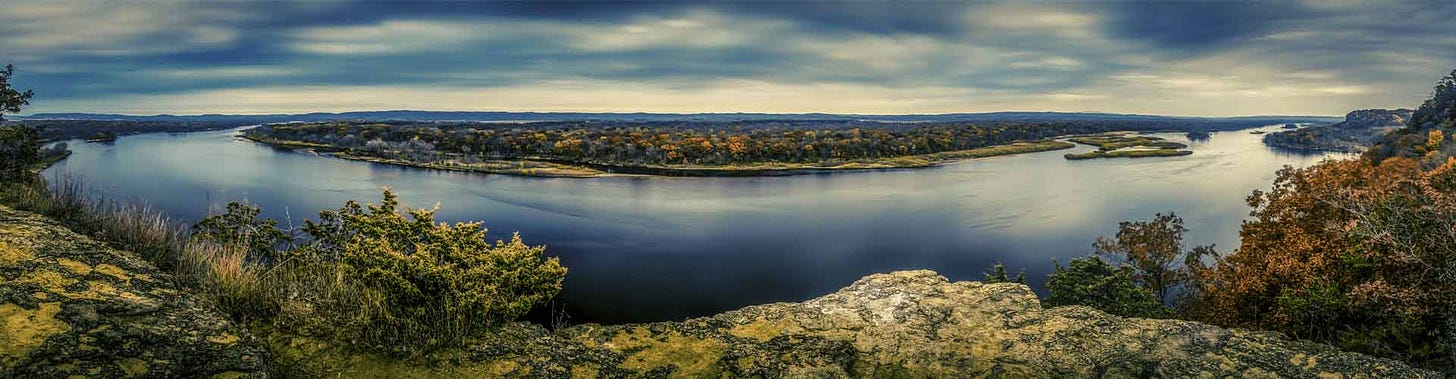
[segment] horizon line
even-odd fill
[[[1337,118],[1345,115],[1254,114],[1250,115],[1222,116],[1111,112],[1097,111],[1038,111],[1016,110],[934,113],[847,113],[813,112],[780,113],[774,112],[730,111],[704,112],[671,112],[615,111],[606,112],[592,111],[531,111],[509,110],[434,110],[412,109],[389,109],[387,110],[365,110],[262,113],[208,113],[176,114],[172,113],[138,114],[114,112],[58,111],[23,114],[12,114],[7,116],[24,118],[60,114],[108,115],[132,117],[192,117],[215,116],[275,116],[325,114],[410,112],[445,113],[495,113],[518,114],[590,114],[613,115],[680,115],[684,116],[701,115],[800,115],[881,117],[983,115],[1006,113],[1078,114],[1101,115],[1177,117],[1182,118],[1206,118],[1210,119],[1225,118],[1274,117],[1320,117]]]

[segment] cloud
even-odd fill
[[[21,0],[7,3],[0,14],[0,51],[8,52],[7,57],[21,62],[42,60],[56,55],[121,56],[180,51],[224,45],[236,41],[240,32],[226,25],[246,17],[246,14],[216,9],[198,9],[183,3],[159,2],[61,2]]]
[[[491,29],[489,24],[447,21],[391,20],[374,25],[359,25],[306,28],[291,33],[293,48],[308,53],[354,55],[415,53],[421,51],[459,49],[463,43],[488,39]]]
[[[687,88],[667,85],[595,80],[556,80],[520,86],[472,88],[446,88],[411,86],[291,86],[239,89],[211,90],[120,99],[83,99],[76,102],[132,113],[162,113],[179,108],[201,113],[261,113],[400,109],[554,111],[612,112],[626,109],[648,112],[759,112],[797,112],[807,109],[814,111],[844,113],[878,110],[895,113],[915,112],[947,106],[973,95],[972,91],[949,87],[904,89],[840,83],[792,84],[747,80],[722,80]]]
[[[1413,106],[1456,61],[1456,5],[1441,3],[1220,2],[1216,3],[891,3],[849,2],[778,3],[693,1],[616,4],[508,2],[410,4],[366,1],[278,3],[264,7],[222,2],[23,2],[8,3],[0,17],[0,58],[19,65],[15,83],[38,91],[31,111],[246,112],[379,109],[383,108],[658,111],[826,111],[868,113],[1022,110],[1103,111],[1201,115],[1294,114],[1341,114],[1353,108]]]
[[[1103,11],[1111,19],[1103,25],[1113,35],[1166,50],[1172,54],[1198,55],[1207,54],[1278,29],[1281,23],[1307,15],[1312,12],[1299,3],[1291,1],[1271,0],[1255,2],[1228,1],[1224,2],[1203,1],[1181,2],[1121,2],[1109,3]]]

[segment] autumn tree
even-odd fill
[[[1356,190],[1347,191],[1348,196],[1337,204],[1352,215],[1355,221],[1344,226],[1353,241],[1365,247],[1363,259],[1367,260],[1374,277],[1352,287],[1347,297],[1356,310],[1382,319],[1399,320],[1402,326],[1424,327],[1429,324],[1436,343],[1426,360],[1440,363],[1448,373],[1456,373],[1456,158],[1448,158],[1447,162],[1434,170],[1403,179],[1385,196],[1363,196]]]
[[[1334,344],[1348,350],[1404,360],[1425,367],[1451,369],[1456,324],[1453,286],[1456,240],[1456,205],[1451,200],[1456,188],[1455,162],[1427,172],[1413,159],[1396,157],[1374,164],[1368,159],[1333,161],[1305,168],[1286,168],[1280,171],[1271,190],[1257,191],[1248,198],[1254,220],[1246,221],[1241,230],[1241,247],[1198,276],[1201,293],[1190,308],[1192,317],[1219,325],[1277,330],[1299,338]]]
[[[1389,158],[1402,157],[1418,160],[1424,169],[1432,169],[1445,163],[1448,158],[1456,157],[1456,144],[1443,143],[1456,132],[1456,70],[1438,81],[1431,93],[1431,97],[1423,102],[1413,113],[1405,128],[1390,132],[1368,150],[1367,156],[1377,163]]]
[[[1170,290],[1185,281],[1187,273],[1178,265],[1184,261],[1185,254],[1182,247],[1183,235],[1187,230],[1182,219],[1173,213],[1165,214],[1158,213],[1153,219],[1146,221],[1131,221],[1119,223],[1119,230],[1113,238],[1099,237],[1093,245],[1097,254],[1116,263],[1126,263],[1134,269],[1133,279],[1161,299],[1166,299]],[[1212,252],[1212,246],[1198,248],[1200,252],[1205,251]]]

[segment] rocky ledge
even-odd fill
[[[0,378],[101,377],[237,377],[265,376],[266,349],[244,330],[208,304],[174,286],[170,276],[129,253],[117,251],[37,215],[0,207]]]
[[[408,363],[340,353],[339,348],[298,337],[271,337],[276,353],[311,375],[415,377],[909,377],[1298,377],[1343,378],[1380,377],[1439,377],[1436,373],[1411,368],[1401,362],[1339,351],[1326,345],[1288,340],[1278,334],[1221,328],[1189,321],[1121,318],[1082,305],[1045,309],[1026,285],[952,282],[931,271],[904,271],[868,276],[839,291],[807,302],[760,305],[687,321],[612,326],[580,325],[552,332],[531,324],[517,323],[467,348]]]

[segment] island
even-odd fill
[[[1071,137],[1069,141],[1086,145],[1097,146],[1098,150],[1085,153],[1072,153],[1064,155],[1065,159],[1072,160],[1080,160],[1102,158],[1133,158],[1179,156],[1190,155],[1192,151],[1183,149],[1187,148],[1186,144],[1169,141],[1159,137],[1138,135],[1139,136],[1130,136],[1122,134],[1106,134],[1102,135]]]
[[[1075,144],[1053,138],[1102,128],[1065,124],[1009,124],[834,122],[699,122],[639,123],[578,121],[574,122],[486,123],[338,122],[270,124],[246,130],[241,138],[285,149],[305,149],[338,158],[421,168],[545,177],[590,177],[632,175],[678,176],[771,176],[861,170],[924,168],[960,160],[1073,148]]]

